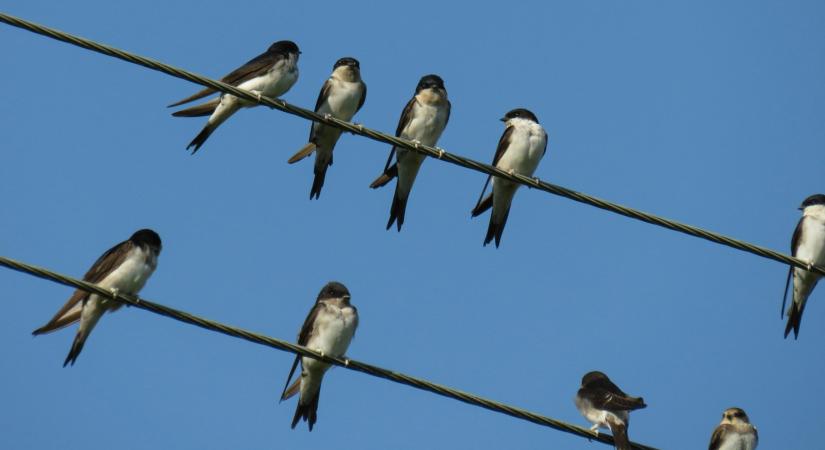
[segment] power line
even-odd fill
[[[309,110],[292,105],[280,99],[262,97],[222,82],[201,76],[160,62],[5,14],[0,12],[1,22],[106,55],[221,91],[256,103],[310,120],[337,127],[354,134],[407,149],[466,168],[512,181],[527,186],[631,218],[713,242],[820,274],[825,276],[825,267],[812,265],[806,261],[757,245],[627,207],[560,186],[518,174],[511,174],[490,165],[447,152],[440,148],[421,145],[359,125],[337,119],[331,116],[323,116]]]
[[[42,268],[0,256],[0,265],[31,275],[96,294],[138,308],[182,322],[216,332],[280,350],[309,357],[352,370],[385,379],[493,411],[607,444],[613,445],[612,437],[605,434],[596,434],[588,429],[544,416],[516,407],[444,386],[425,380],[354,360],[330,357],[305,347],[207,319],[134,296],[113,292],[90,283]],[[633,448],[644,450],[658,450],[641,444],[633,443]]]

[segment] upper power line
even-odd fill
[[[825,267],[813,265],[808,262],[761,246],[624,206],[564,187],[514,173],[509,173],[495,167],[438,148],[419,144],[371,129],[362,125],[340,120],[328,115],[319,115],[313,111],[292,105],[283,100],[263,97],[237,87],[141,56],[2,13],[0,13],[0,21],[42,35],[186,80],[300,117],[340,128],[351,133],[413,151],[466,168],[512,181],[530,187],[631,218],[703,239],[813,272],[825,276]]]

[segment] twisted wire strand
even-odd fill
[[[355,360],[331,357],[299,345],[207,319],[135,296],[114,292],[96,285],[43,268],[0,256],[0,265],[24,273],[96,294],[138,308],[182,322],[212,331],[276,349],[309,357],[352,370],[412,387],[537,424],[575,435],[607,444],[613,445],[612,436],[593,432],[588,429],[534,413],[527,410],[492,400],[408,375]],[[656,450],[655,448],[632,442],[633,448],[644,450]]]
[[[160,62],[18,18],[4,13],[0,13],[1,22],[112,57],[116,58],[220,91],[306,119],[330,125],[360,136],[407,149],[466,168],[512,181],[523,185],[674,231],[700,238],[782,263],[825,275],[825,267],[813,265],[806,261],[760,246],[700,228],[661,217],[543,181],[516,173],[512,174],[487,164],[447,152],[443,149],[419,144],[374,130],[361,125],[340,120],[328,115],[322,116],[312,111],[289,104],[283,100],[259,96],[225,83],[192,73]]]

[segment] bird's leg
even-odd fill
[[[112,297],[112,301],[118,302],[120,300],[117,300],[119,296],[119,289],[117,288],[111,288],[110,291]]]
[[[597,435],[599,435],[599,424],[594,424],[594,425],[590,427],[590,430],[596,434]]]

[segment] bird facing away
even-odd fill
[[[825,194],[814,194],[804,200],[799,209],[803,211],[792,237],[791,248],[793,256],[808,262],[812,265],[825,266]],[[782,314],[784,316],[788,290],[792,278],[793,286],[792,302],[787,313],[788,318],[784,334],[786,339],[792,329],[796,340],[798,337],[801,320],[807,300],[821,277],[819,274],[791,266],[788,272],[782,306]]]
[[[329,115],[344,121],[350,121],[363,105],[365,101],[367,90],[366,84],[361,79],[359,62],[350,56],[338,60],[334,65],[332,74],[325,82],[319,94],[314,111],[321,115]],[[327,169],[333,162],[333,150],[342,132],[341,129],[313,121],[310,129],[309,142],[287,161],[292,164],[308,156],[315,150],[316,154],[314,169],[314,178],[310,193],[310,199],[319,198],[324,182]]]
[[[156,268],[158,257],[162,247],[160,238],[157,233],[149,229],[143,229],[136,232],[128,239],[107,250],[92,266],[83,277],[84,281],[96,284],[103,288],[125,294],[137,295]],[[33,331],[33,335],[49,333],[79,321],[78,329],[70,351],[64,362],[64,367],[69,364],[74,364],[82,349],[86,340],[102,315],[107,311],[115,311],[122,306],[116,301],[77,289],[66,303],[47,324]]]
[[[756,428],[751,424],[745,411],[739,408],[733,407],[725,410],[720,423],[715,429],[712,435],[709,446],[709,450],[756,450],[758,443],[758,433]]]
[[[501,120],[507,125],[499,141],[492,165],[511,174],[517,173],[531,178],[546,151],[547,141],[547,133],[539,123],[535,115],[527,109],[520,108],[509,111]],[[484,196],[491,177],[488,176],[476,205],[471,212],[471,217],[476,217],[492,207],[492,211],[488,228],[484,241],[485,246],[495,239],[495,246],[499,246],[502,234],[508,218],[513,198],[520,184],[494,176],[492,192],[485,198]]]
[[[321,290],[299,333],[298,344],[332,357],[340,357],[344,355],[353,337],[358,324],[358,311],[350,302],[350,293],[342,283],[332,281],[326,284]],[[316,421],[320,390],[323,377],[330,365],[315,359],[296,355],[290,371],[281,398],[281,402],[299,393],[299,399],[291,426],[294,429],[300,419],[306,421],[311,432]],[[289,384],[300,360],[301,366],[301,376],[290,386]]]
[[[300,52],[296,44],[291,41],[278,41],[271,45],[267,51],[257,56],[222,78],[222,82],[253,92],[259,96],[279,97],[286,93],[297,81],[299,73],[297,65]],[[220,125],[241,108],[256,106],[257,103],[244,100],[229,94],[221,94],[219,97],[199,105],[173,113],[174,117],[191,117],[210,116],[202,131],[187,146],[194,154]],[[213,94],[215,89],[208,87],[190,96],[168,106],[175,107]]]
[[[395,136],[428,146],[435,146],[449,120],[451,107],[443,81],[438,75],[431,74],[421,78],[415,90],[415,94],[405,106],[398,124]],[[411,189],[425,156],[414,151],[394,146],[391,150],[383,172],[369,187],[375,189],[385,185],[394,178],[398,178],[390,210],[390,216],[386,228],[390,229],[395,221],[399,232],[404,222],[406,208]],[[394,155],[397,162],[392,163]]]
[[[629,424],[629,411],[643,408],[647,406],[641,397],[632,397],[626,394],[620,389],[602,372],[593,371],[583,375],[581,387],[576,394],[575,401],[576,407],[585,418],[594,424],[590,430],[598,432],[599,427],[609,429],[613,436],[615,448],[619,450],[630,450],[631,447],[627,431]]]

